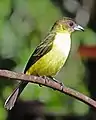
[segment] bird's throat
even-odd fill
[[[57,50],[60,50],[63,54],[64,52],[64,56],[67,57],[69,53],[71,46],[71,42],[70,33],[57,33],[57,34],[54,41],[54,45],[53,46],[57,48],[59,49]]]

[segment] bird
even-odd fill
[[[80,31],[84,31],[84,28],[76,23],[76,21],[71,18],[67,17],[63,17],[55,22],[50,30],[44,39],[36,48],[29,59],[27,63],[23,73],[27,75],[44,76],[46,76],[52,78],[57,74],[66,62],[70,52],[71,46],[71,36],[73,32],[78,30]],[[29,82],[23,81],[21,81],[17,86],[17,87],[13,92],[7,99],[5,102],[4,106],[7,110],[11,110],[14,106],[16,102],[16,101],[21,93],[24,89],[28,83]]]

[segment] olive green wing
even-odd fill
[[[35,63],[37,62],[35,61],[37,61],[43,56],[46,54],[52,49],[53,41],[55,37],[56,33],[49,33],[45,39],[44,40],[44,41],[39,44],[29,59],[24,71],[25,74],[27,70]]]

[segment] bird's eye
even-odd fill
[[[69,26],[71,27],[75,24],[73,22],[69,22]]]

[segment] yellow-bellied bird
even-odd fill
[[[70,18],[65,17],[61,19],[57,21],[56,21],[52,28],[48,34],[45,38],[44,41],[39,44],[34,51],[31,56],[25,68],[24,73],[28,75],[35,75],[51,77],[56,75],[60,70],[65,63],[68,57],[71,47],[71,34],[76,30],[85,30],[79,25],[77,25],[75,21]],[[8,109],[6,110],[11,110],[20,94],[28,83],[28,82],[23,81],[25,82],[20,82],[18,86],[13,92],[7,99],[4,106]]]

